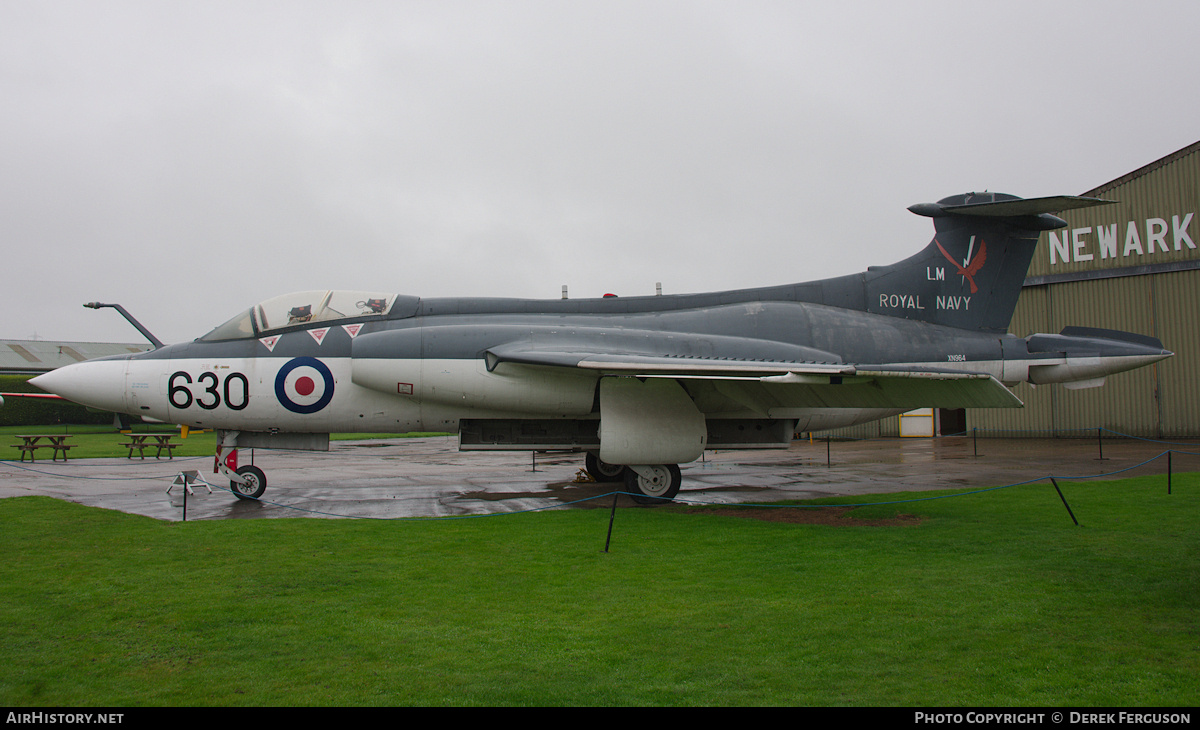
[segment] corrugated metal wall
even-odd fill
[[[885,419],[840,429],[816,432],[817,436],[831,435],[835,438],[864,439],[899,437],[899,416],[894,416]]]
[[[1159,400],[1162,413],[1162,432],[1165,437],[1200,437],[1200,270],[1154,277],[1156,310],[1159,314],[1157,334],[1167,348],[1177,353],[1174,357],[1155,366],[1159,382]]]
[[[1084,244],[1081,253],[1093,257],[1082,261],[1062,261],[1051,255],[1051,234],[1043,233],[1029,271],[1030,276],[1077,273],[1116,268],[1193,260],[1198,259],[1198,251],[1184,244],[1176,252],[1172,232],[1172,216],[1179,216],[1179,224],[1188,213],[1200,214],[1197,205],[1200,200],[1200,142],[1125,177],[1091,190],[1083,194],[1118,201],[1113,205],[1069,211],[1060,215],[1069,223],[1068,228],[1053,233],[1060,240],[1075,229],[1091,228],[1079,238]],[[1107,230],[1116,224],[1116,257],[1104,257],[1099,246],[1100,233],[1097,229],[1102,226]],[[1160,219],[1165,226],[1165,252],[1162,244],[1152,247],[1147,220]],[[1141,253],[1135,248],[1126,253],[1126,245],[1130,222],[1134,222]],[[1189,228],[1193,242],[1197,241],[1196,232],[1200,227],[1194,217]]]
[[[1013,435],[1053,430],[1069,437],[1072,430],[1104,428],[1144,437],[1200,437],[1200,384],[1196,375],[1200,362],[1200,270],[1149,273],[1129,271],[1131,267],[1148,267],[1161,264],[1188,265],[1200,259],[1200,248],[1192,250],[1182,238],[1177,252],[1175,230],[1184,229],[1192,241],[1200,244],[1200,143],[1085,194],[1120,201],[1115,205],[1063,213],[1070,226],[1056,233],[1061,244],[1071,235],[1071,260],[1051,263],[1050,236],[1043,233],[1030,270],[1030,276],[1086,275],[1111,269],[1121,277],[1028,285],[1022,294],[1009,331],[1022,337],[1034,332],[1057,332],[1070,325],[1116,329],[1159,337],[1176,356],[1153,366],[1111,376],[1103,387],[1071,391],[1059,385],[1037,387],[1018,385],[1014,392],[1027,404],[1021,411],[979,410],[968,412],[968,425],[991,431],[1013,430]],[[1115,224],[1116,257],[1102,256],[1097,228],[1112,231]],[[1075,240],[1084,241],[1078,252],[1092,259],[1074,260]],[[1151,237],[1161,230],[1163,242],[1151,248]],[[1194,216],[1185,230],[1188,213]],[[1076,240],[1072,231],[1083,231]],[[1135,232],[1130,240],[1130,222]]]

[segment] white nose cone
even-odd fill
[[[98,409],[119,412],[125,412],[125,359],[89,361],[65,366],[33,378],[29,382],[45,390],[74,402]]]

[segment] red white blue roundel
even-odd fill
[[[329,404],[332,399],[334,391],[334,379],[328,367],[318,359],[311,357],[297,357],[285,364],[278,372],[275,382],[275,393],[280,404],[290,411],[301,414],[311,414],[319,411]]]

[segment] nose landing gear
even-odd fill
[[[230,487],[236,497],[245,500],[255,500],[261,497],[267,486],[267,482],[264,472],[256,466],[248,465],[237,469],[235,473],[243,479],[242,483],[231,480]]]
[[[224,475],[230,479],[230,489],[237,498],[243,500],[258,500],[265,491],[267,484],[265,473],[259,468],[251,464],[239,468],[237,464],[238,458],[237,442],[239,431],[219,431],[214,471]]]

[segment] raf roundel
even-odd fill
[[[334,392],[334,380],[331,372],[325,364],[315,358],[309,357],[299,357],[291,360],[280,369],[275,379],[275,390],[278,401],[288,410],[300,414],[310,414],[320,411],[331,402]]]

